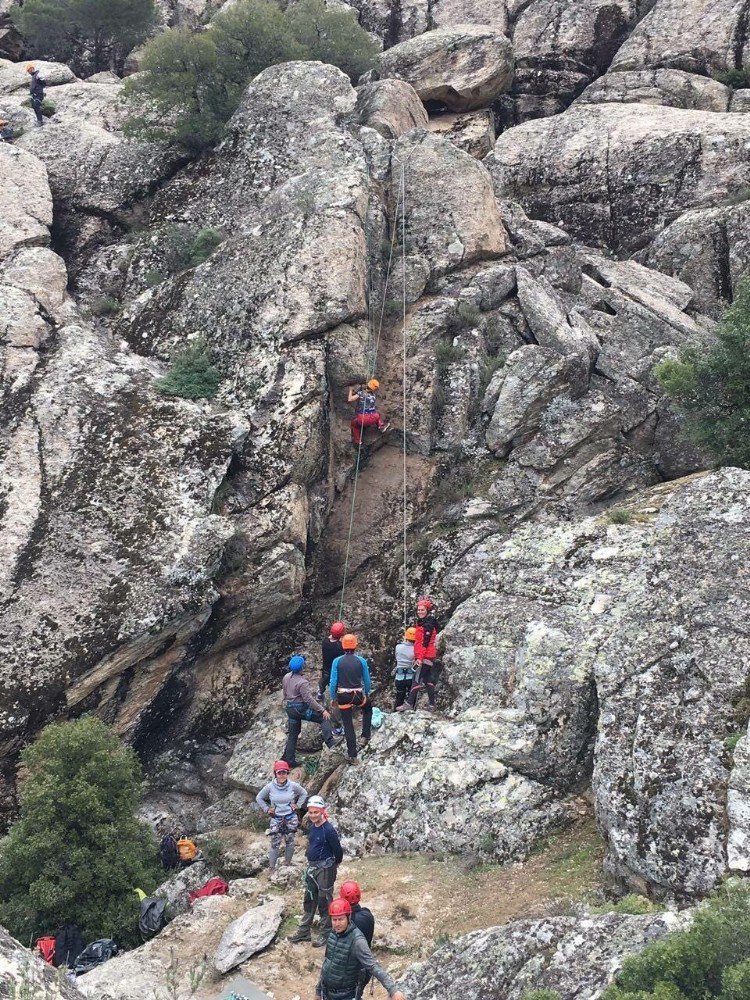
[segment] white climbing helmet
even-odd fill
[[[320,808],[322,809],[326,808],[326,804],[323,798],[318,795],[314,795],[309,798],[307,802],[308,807]]]

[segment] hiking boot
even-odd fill
[[[342,734],[337,735],[333,733],[332,739],[330,744],[328,744],[331,749],[335,748],[341,745],[344,740],[344,735]]]
[[[414,710],[412,706],[405,702],[398,706],[395,710],[396,712],[401,713],[410,711]]]
[[[312,942],[312,946],[317,948],[326,946],[328,939],[328,934],[329,933],[325,932],[318,935]]]
[[[309,931],[305,931],[300,928],[293,934],[288,936],[287,939],[290,943],[294,943],[311,942],[311,935]]]
[[[430,713],[432,713],[436,712],[436,706],[434,705],[428,704],[424,706],[424,710]]]
[[[350,765],[359,765],[360,763],[359,759],[356,757],[347,757],[347,763]]]

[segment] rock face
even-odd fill
[[[517,198],[532,216],[559,224],[584,241],[627,252],[645,246],[666,223],[689,209],[712,205],[750,186],[750,155],[747,150],[750,125],[744,116],[633,105],[608,104],[574,107],[562,115],[522,125],[502,134],[486,161],[500,196]]]
[[[362,124],[376,130],[388,139],[394,139],[413,128],[427,128],[428,116],[413,86],[403,81],[386,79],[361,86],[357,90],[357,103],[356,108],[359,119]]]
[[[729,825],[729,833],[727,845],[727,865],[732,871],[746,872],[750,870],[750,743],[746,732],[735,746],[733,765],[729,779],[727,805],[727,810]]]
[[[628,103],[663,105],[690,110],[725,112],[730,110],[731,90],[718,81],[679,70],[659,68],[626,72],[610,72],[601,77],[589,86],[578,99],[577,104]]]
[[[453,111],[465,111],[488,105],[507,89],[512,77],[513,65],[512,46],[502,33],[488,27],[467,24],[437,29],[395,46],[381,56],[380,77],[405,80],[413,86],[422,101],[440,101]]]
[[[214,957],[214,967],[221,973],[225,974],[270,944],[277,932],[284,915],[284,900],[277,898],[249,910],[227,927],[220,941]]]
[[[533,921],[521,921],[464,936],[441,948],[426,961],[409,970],[402,983],[404,992],[415,1000],[434,1000],[451,995],[460,995],[468,1000],[520,1000],[528,990],[545,989],[558,992],[562,1000],[595,1000],[612,980],[627,956],[641,950],[647,944],[690,925],[690,914],[669,913],[641,916],[630,916],[611,913],[582,919],[563,917]]]
[[[58,976],[54,970],[37,956],[25,948],[0,927],[0,988],[6,996],[22,995],[30,990],[37,1000],[80,1000],[84,996],[68,978]]]

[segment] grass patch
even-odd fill
[[[715,80],[733,89],[744,89],[750,86],[750,78],[746,70],[739,68],[733,68],[725,70],[717,70],[712,75]]]
[[[507,359],[506,353],[502,352],[494,356],[488,357],[480,369],[480,375],[479,395],[482,399],[495,373],[504,367]]]
[[[614,903],[591,906],[589,908],[591,912],[596,914],[613,913],[632,915],[642,915],[663,912],[664,908],[646,897],[638,894],[629,894]]]
[[[90,307],[90,313],[97,317],[102,317],[117,314],[121,308],[120,302],[116,299],[110,296],[103,296],[94,300]]]
[[[727,737],[724,741],[724,748],[731,753],[734,752],[739,742],[745,734],[746,731],[743,730]]]
[[[459,302],[455,313],[454,324],[457,329],[469,329],[475,327],[481,318],[481,311],[476,307],[467,302]]]
[[[609,523],[614,524],[623,525],[630,524],[633,519],[633,515],[631,511],[623,509],[615,509],[608,512],[607,517]]]
[[[206,261],[223,241],[223,234],[212,228],[208,227],[200,230],[193,239],[187,249],[187,255],[188,267],[194,267]]]
[[[438,369],[443,370],[450,365],[458,362],[464,359],[465,355],[465,351],[463,347],[455,344],[451,341],[441,341],[436,345],[434,353],[435,359]]]
[[[169,372],[155,383],[157,390],[163,394],[193,400],[213,398],[216,394],[221,378],[219,371],[213,364],[211,354],[205,342],[199,338],[175,353]]]

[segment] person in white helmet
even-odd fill
[[[338,866],[343,858],[343,852],[337,831],[329,821],[325,801],[318,795],[308,798],[307,809],[311,821],[308,833],[307,864],[304,882],[303,918],[297,931],[287,939],[293,943],[311,940],[312,925],[316,909],[320,915],[319,935],[313,942],[313,947],[322,947],[326,944],[331,927],[331,920],[327,910],[332,900]]]

